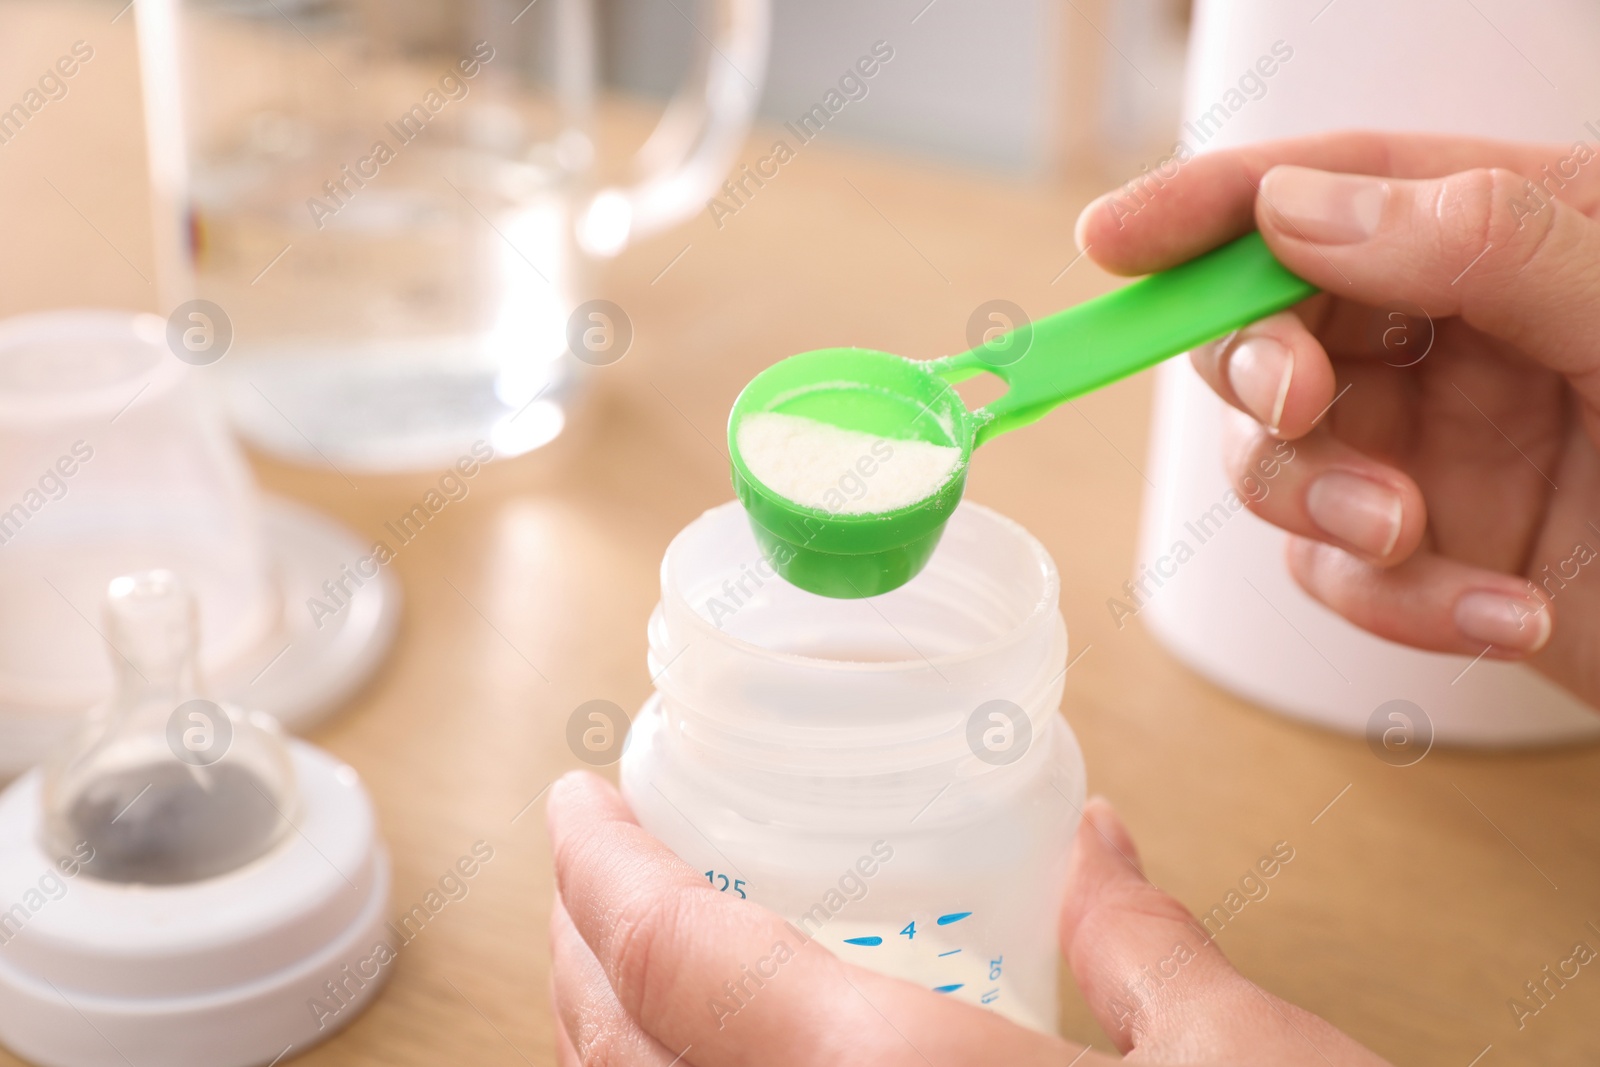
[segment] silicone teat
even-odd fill
[[[92,710],[74,739],[45,766],[42,838],[48,856],[77,858],[88,875],[114,882],[161,884],[192,882],[231,871],[271,850],[289,828],[297,796],[289,753],[274,719],[210,702],[199,695],[195,669],[195,602],[173,573],[156,569],[118,578],[110,584],[105,607],[106,634],[117,683],[112,699]]]
[[[736,400],[728,424],[733,482],[765,558],[790,583],[820,595],[844,598],[872,596],[895,589],[916,575],[934,552],[945,523],[960,502],[972,452],[992,437],[1038,420],[1059,405],[1304,300],[1318,291],[1279,264],[1255,232],[1188,262],[1036,322],[1026,323],[969,351],[939,360],[915,362],[888,353],[852,348],[821,349],[786,358],[757,375]],[[754,475],[739,443],[744,420],[761,413],[788,415],[888,440],[917,441],[959,449],[959,457],[946,479],[923,498],[882,512],[845,512],[788,498]],[[982,373],[994,374],[1009,387],[999,399],[970,412],[951,385]]]

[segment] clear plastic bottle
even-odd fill
[[[199,696],[195,668],[196,625],[194,600],[172,572],[153,569],[111,581],[105,611],[106,637],[117,677],[112,700],[94,709],[76,735],[45,767],[42,840],[47,856],[84,855],[84,844],[93,851],[84,872],[107,881],[152,884],[189,883],[231,871],[268,852],[283,836],[295,814],[297,792],[289,753],[275,719],[214,703]]]
[[[650,621],[650,664],[658,689],[633,725],[622,763],[622,791],[642,822],[720,890],[753,899],[791,920],[797,940],[816,940],[845,959],[991,1009],[1032,1028],[1054,1032],[1057,1018],[1058,925],[1067,856],[1084,797],[1084,770],[1077,742],[1058,711],[1067,660],[1066,631],[1058,609],[1059,575],[1044,548],[1021,527],[985,508],[965,502],[951,519],[938,552],[923,574],[899,590],[871,600],[831,600],[806,593],[783,582],[761,558],[742,508],[734,503],[706,512],[677,536],[662,563],[662,600]],[[782,965],[752,961],[722,989],[706,991],[711,1011],[735,1013]]]

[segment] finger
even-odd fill
[[[1423,494],[1412,478],[1341,441],[1324,429],[1293,442],[1278,441],[1248,422],[1249,430],[1226,443],[1225,465],[1240,501],[1259,517],[1291,533],[1337,545],[1378,566],[1393,566],[1410,556],[1422,543],[1429,519]],[[1197,521],[1204,527],[1213,516],[1203,514]]]
[[[1272,142],[1200,155],[1178,154],[1091,203],[1080,215],[1076,230],[1077,244],[1103,267],[1119,274],[1144,274],[1183,262],[1255,228],[1254,201],[1263,177],[1277,164],[1405,178],[1434,178],[1479,166],[1500,166],[1540,181],[1543,169],[1571,154],[1566,148],[1405,133],[1341,132]],[[1600,175],[1586,167],[1558,193],[1581,210],[1591,210],[1600,195]]]
[[[1083,822],[1076,837],[1061,930],[1063,952],[1089,1008],[1104,1031],[1125,1054],[1151,1032],[1160,987],[1152,986],[1149,972],[1173,984],[1169,987],[1188,1005],[1197,1026],[1204,1026],[1217,992],[1244,982],[1210,941],[1209,935],[1181,904],[1145,880],[1135,846],[1121,822],[1102,798],[1093,798],[1085,805]]]
[[[558,1014],[555,1019],[555,1032],[556,1058],[558,1067],[583,1067],[582,1062]]]
[[[1297,582],[1313,597],[1358,626],[1384,638],[1424,650],[1515,660],[1539,651],[1549,642],[1555,624],[1551,608],[1529,592],[1527,580],[1466,565],[1431,553],[1420,553],[1395,568],[1382,569],[1325,544],[1297,537],[1289,544],[1289,567]]]
[[[548,808],[558,888],[576,930],[595,957],[623,1010],[657,1041],[676,1050],[692,1045],[706,1063],[737,1062],[740,1055],[752,1057],[755,1049],[741,1047],[740,1038],[752,1029],[750,1020],[770,1010],[774,997],[762,995],[778,957],[790,973],[827,969],[815,945],[807,952],[781,921],[744,902],[726,900],[662,844],[640,828],[616,791],[591,774],[568,774],[552,788]],[[823,974],[798,980],[817,989],[821,1004],[840,983]],[[773,1050],[771,1063],[792,1063],[793,1048]],[[767,976],[750,970],[764,960]],[[723,986],[743,981],[743,989]]]
[[[1254,418],[1276,437],[1294,439],[1307,433],[1333,400],[1336,382],[1329,356],[1298,315],[1286,311],[1262,320],[1192,352],[1191,360],[1198,373],[1225,401]]]
[[[1288,268],[1337,295],[1372,305],[1398,300],[1416,303],[1434,317],[1458,315],[1469,325],[1513,345],[1545,366],[1574,378],[1592,402],[1600,398],[1600,356],[1593,341],[1600,327],[1600,225],[1569,205],[1537,196],[1523,177],[1507,169],[1472,169],[1436,179],[1401,180],[1285,166],[1272,169],[1262,181],[1255,215],[1267,242]]]
[[[1225,1062],[1250,1067],[1254,1065],[1372,1065],[1384,1062],[1321,1019],[1266,993],[1240,975],[1216,947],[1207,930],[1180,903],[1145,880],[1129,834],[1105,799],[1093,798],[1084,807],[1084,823],[1076,837],[1062,930],[1063,946],[1073,973],[1097,1022],[1125,1053],[1136,1048],[1142,1062]]]
[[[1020,1029],[1000,1017],[922,988],[846,965],[804,933],[756,904],[720,893],[638,825],[615,790],[590,773],[572,773],[552,788],[548,809],[559,891],[578,933],[594,955],[624,1011],[652,1038],[671,1049],[687,1048],[698,1067],[721,1067],[758,1062],[771,1067],[816,1067],[846,1062],[912,1067],[925,1063],[927,1048],[946,1053],[951,1064],[1001,1062],[1028,1065],[1066,1062],[1067,1043]]]
[[[559,896],[552,905],[550,927],[552,958],[553,995],[562,1037],[571,1045],[575,1064],[605,1064],[611,1067],[664,1067],[683,1060],[645,1033],[621,1006],[597,960],[577,932]]]

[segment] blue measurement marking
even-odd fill
[[[936,921],[938,926],[945,926],[957,922],[970,916],[973,912],[968,911],[945,914],[939,917]]]
[[[878,946],[882,944],[883,940],[881,936],[872,935],[845,939],[845,944],[872,947]]]
[[[952,992],[958,990],[963,987],[964,983],[956,983],[932,988],[934,992],[943,994]]]
[[[950,951],[939,953],[939,958],[941,958],[959,953],[963,950],[959,949],[950,950]]]

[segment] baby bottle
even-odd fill
[[[1084,772],[1078,743],[1058,711],[1067,661],[1067,630],[1058,611],[1058,571],[1041,545],[1017,524],[977,504],[961,504],[927,570],[902,588],[867,601],[819,598],[783,582],[760,554],[741,506],[731,503],[704,513],[675,538],[662,561],[662,598],[649,623],[650,664],[657,690],[635,721],[621,767],[623,793],[642,823],[721,891],[755,901],[789,919],[798,942],[816,940],[847,961],[907,980],[1048,1033],[1057,1027],[1058,920],[1068,855],[1084,796]],[[707,990],[718,1016],[736,1013],[751,990]]]

